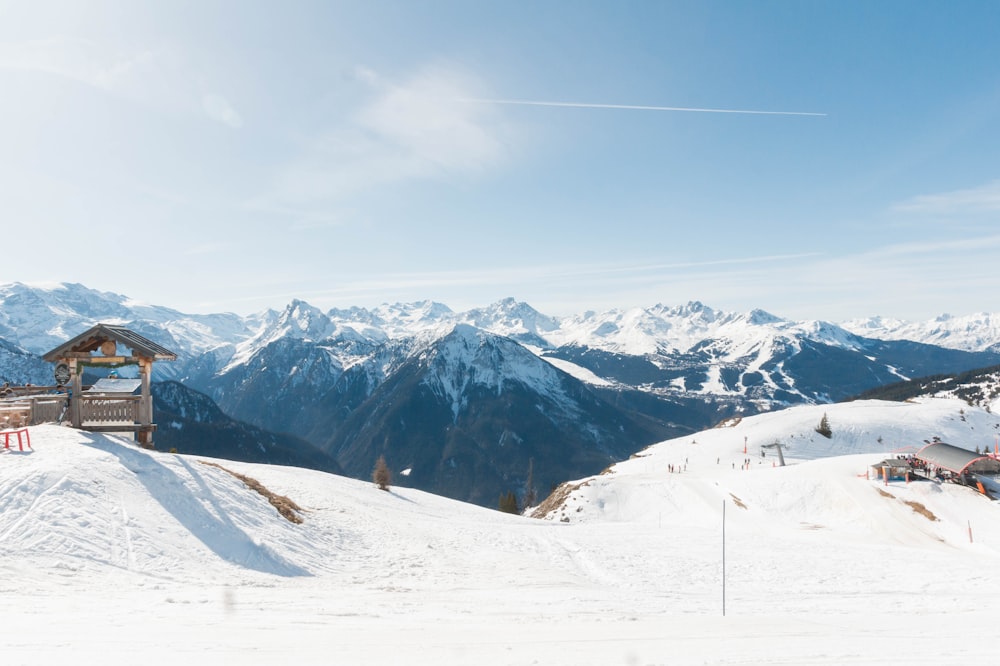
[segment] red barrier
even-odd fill
[[[18,442],[18,449],[23,452],[25,443],[22,439],[22,434],[26,441],[27,447],[32,450],[30,439],[30,435],[27,428],[21,428],[21,429],[2,431],[0,433],[4,438],[4,448],[10,450],[10,439],[11,435],[16,435]]]

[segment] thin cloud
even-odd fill
[[[234,129],[238,129],[242,127],[243,121],[241,117],[236,111],[227,99],[220,95],[214,93],[210,93],[203,96],[202,102],[203,108],[208,116],[212,119],[222,123]]]
[[[313,208],[277,205],[265,197],[259,197],[242,203],[241,209],[254,214],[272,218],[280,218],[288,222],[290,231],[309,231],[319,229],[327,229],[342,226],[354,211],[329,212],[322,208]]]
[[[371,302],[373,297],[387,300],[426,299],[433,293],[436,300],[448,300],[448,295],[454,293],[468,293],[470,288],[489,288],[504,291],[506,295],[535,291],[540,284],[547,291],[562,289],[579,290],[583,285],[596,292],[628,286],[660,287],[665,283],[681,284],[702,267],[701,276],[722,276],[731,274],[725,267],[774,266],[791,263],[797,265],[799,260],[814,257],[814,253],[793,255],[775,255],[695,262],[681,262],[669,264],[566,264],[500,267],[468,270],[398,272],[366,277],[330,279],[338,286],[326,289],[297,289],[298,281],[286,281],[282,292],[268,294],[265,299],[274,300],[298,298],[315,299],[328,303],[337,301],[342,303]],[[249,301],[262,300],[262,294],[243,299]]]
[[[466,74],[447,67],[435,66],[426,69],[402,85],[393,85],[384,90],[382,95],[359,114],[358,121],[360,125],[402,154],[444,169],[476,170],[495,163],[502,156],[503,150],[497,135],[496,119],[444,101],[466,89],[480,85]]]
[[[948,253],[971,254],[993,250],[1000,247],[1000,235],[992,235],[976,237],[964,237],[947,240],[936,240],[932,241],[900,243],[879,248],[860,254],[872,260],[880,260],[891,257],[923,257],[927,255],[948,255]]]
[[[128,87],[130,81],[148,76],[148,68],[156,58],[151,51],[143,51],[131,54],[112,53],[98,43],[80,39],[51,38],[16,43],[0,44],[0,68],[36,72],[66,78],[108,92],[117,93]]]
[[[548,101],[496,99],[466,98],[458,100],[464,102],[486,104],[581,108],[653,111],[683,112],[733,114],[770,115],[799,116],[826,116],[826,113],[791,111],[757,110],[683,107],[587,103]]]
[[[784,262],[821,256],[819,252],[800,253],[779,255],[771,255],[690,262],[676,262],[660,264],[638,265],[632,265],[594,270],[589,272],[596,274],[601,274],[624,272],[645,272],[661,270],[668,270],[714,267],[735,265],[758,264],[776,262]]]
[[[225,252],[230,249],[230,244],[218,242],[208,242],[190,246],[183,250],[183,254],[191,256],[214,254],[219,254]]]
[[[345,123],[331,127],[314,138],[307,151],[298,159],[284,168],[277,178],[275,197],[285,204],[315,202],[335,199],[380,185],[398,182],[475,175],[504,162],[509,129],[497,115],[485,109],[453,102],[482,87],[478,80],[457,68],[446,65],[427,66],[406,81],[388,81],[367,68],[356,70],[355,80],[364,86],[369,97]]]
[[[1000,280],[991,261],[1000,245],[999,235],[937,243],[918,242],[863,249],[849,254],[812,253],[750,256],[699,262],[542,264],[462,270],[329,275],[313,278],[261,274],[252,291],[254,295],[225,301],[264,308],[276,302],[304,298],[318,307],[373,306],[386,302],[434,299],[458,311],[512,296],[552,315],[572,315],[587,310],[617,309],[661,303],[682,303],[695,299],[722,310],[739,311],[762,308],[784,318],[838,321],[875,314],[906,319],[925,318],[928,302],[942,303],[941,312],[978,312],[989,306],[977,299],[984,288],[1000,294]],[[859,304],[868,304],[869,312],[858,312]],[[317,280],[332,287],[315,289]],[[970,284],[980,285],[981,289],[969,289]]]
[[[114,50],[107,45],[84,39],[51,38],[13,43],[0,44],[0,69],[17,70],[64,78],[99,90],[109,95],[145,105],[183,113],[194,113],[201,110],[214,120],[234,128],[242,126],[242,119],[230,102],[217,93],[201,94],[194,82],[198,77],[192,75],[192,68],[183,56],[168,48],[122,52]]]
[[[1000,180],[995,180],[982,186],[929,195],[922,195],[896,204],[891,208],[898,212],[941,214],[952,214],[1000,211]]]

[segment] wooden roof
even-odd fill
[[[162,346],[122,326],[106,324],[99,324],[47,353],[43,357],[46,361],[55,362],[74,353],[88,353],[97,350],[106,341],[113,341],[131,349],[135,356],[150,358],[156,360],[176,360],[176,354]]]

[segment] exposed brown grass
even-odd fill
[[[938,521],[939,519],[928,509],[920,502],[909,500],[902,500],[904,504],[910,507],[915,512],[925,517],[931,521]],[[879,488],[876,488],[877,492],[884,497],[892,499],[896,497],[890,493]]]
[[[530,515],[533,518],[543,518],[550,513],[564,507],[565,502],[570,494],[581,487],[588,485],[589,481],[580,483],[565,483],[561,484],[544,500],[534,509]]]
[[[904,500],[904,503],[909,506],[917,513],[925,517],[932,522],[939,520],[936,516],[920,502]]]
[[[745,510],[748,508],[744,502],[734,494],[730,493],[730,495],[737,506]]]
[[[217,468],[231,475],[268,500],[271,505],[275,507],[279,514],[291,522],[296,524],[300,524],[304,521],[300,515],[304,510],[288,497],[271,492],[257,480],[247,476],[228,469],[216,463],[199,460],[201,464]]]

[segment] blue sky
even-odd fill
[[[0,214],[4,221],[0,282],[76,282],[189,312],[252,312],[300,298],[323,308],[433,299],[460,310],[512,296],[552,315],[697,300],[726,311],[762,308],[785,318],[839,320],[878,315],[914,320],[998,310],[1000,235],[1000,2],[634,2],[457,0],[324,2],[0,2]]]

